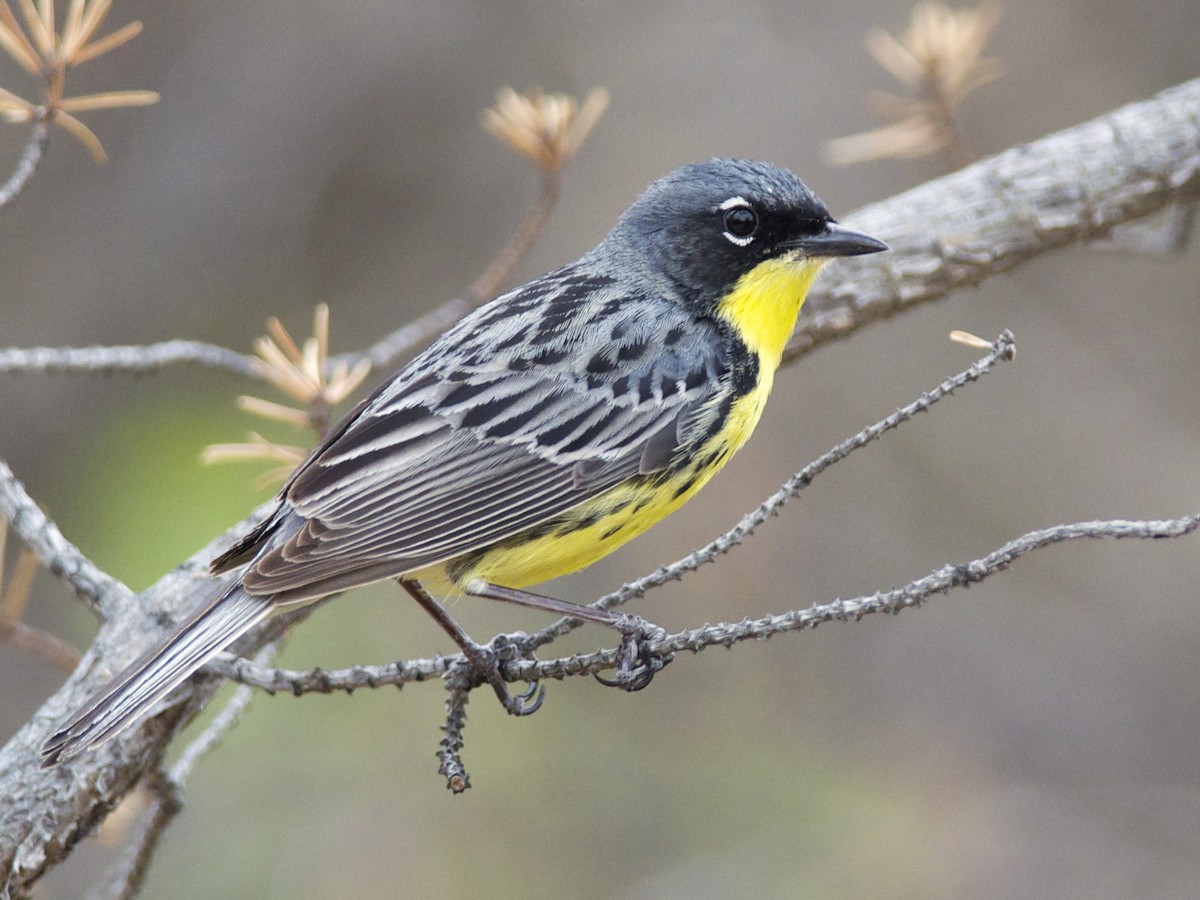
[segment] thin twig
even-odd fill
[[[362,353],[344,354],[333,359],[352,365],[365,358],[377,369],[392,363],[432,340],[478,305],[494,296],[515,267],[531,249],[555,206],[561,190],[561,171],[544,171],[541,193],[511,238],[470,288],[474,302],[458,298],[447,301],[415,321],[393,332]]]
[[[838,600],[787,613],[733,623],[721,623],[671,635],[651,647],[651,652],[697,651],[716,645],[729,646],[749,639],[759,639],[786,632],[812,628],[824,622],[858,620],[867,615],[878,613],[894,613],[920,605],[936,593],[948,593],[952,588],[970,585],[1007,569],[1017,559],[1031,552],[1062,542],[1081,539],[1171,539],[1193,534],[1200,526],[1200,514],[1166,520],[1099,520],[1060,525],[1027,533],[1005,544],[982,557],[963,564],[949,564],[899,588],[847,600]],[[503,674],[522,680],[539,677],[542,673],[526,662],[516,662]]]
[[[664,654],[686,650],[697,652],[709,646],[731,646],[740,642],[813,627],[824,622],[856,620],[875,613],[894,613],[919,605],[934,594],[972,584],[1003,571],[1021,556],[1057,543],[1081,539],[1171,539],[1186,536],[1200,528],[1200,514],[1169,520],[1100,520],[1060,525],[1024,534],[980,558],[961,564],[948,564],[900,588],[812,606],[783,613],[732,623],[718,623],[670,634],[647,645],[649,653]],[[464,661],[461,655],[374,666],[355,666],[347,669],[304,672],[263,667],[247,660],[210,664],[209,669],[271,693],[286,691],[298,696],[313,692],[324,693],[401,685],[438,678]],[[520,660],[504,663],[501,670],[505,680],[529,682],[597,673],[615,667],[618,650],[610,649],[549,660]]]
[[[76,649],[49,632],[31,626],[21,621],[0,618],[0,642],[22,649],[42,657],[61,670],[68,673],[72,672],[79,663],[80,655]]]
[[[252,688],[242,685],[234,693],[226,704],[198,737],[187,746],[168,774],[161,773],[146,779],[155,801],[153,808],[144,825],[130,845],[126,856],[93,896],[94,900],[128,900],[139,893],[148,867],[160,839],[171,822],[183,809],[186,781],[201,758],[213,749],[238,722],[256,693]],[[255,665],[268,666],[280,648],[280,640],[264,646],[254,658]]]
[[[49,125],[45,119],[40,119],[34,123],[31,136],[16,167],[6,183],[0,187],[0,209],[7,207],[19,196],[32,177],[45,153],[48,143]]]
[[[203,732],[186,748],[170,771],[168,776],[171,782],[182,787],[200,759],[217,746],[229,731],[238,723],[256,692],[245,686],[241,686]],[[263,647],[255,656],[254,663],[264,667],[269,665],[281,648],[281,640],[276,640]]]
[[[62,535],[55,523],[48,519],[15,477],[6,462],[0,459],[0,512],[9,522],[13,530],[29,549],[33,551],[46,569],[67,582],[76,594],[103,619],[107,619],[119,605],[131,602],[134,595],[127,586],[101,570]]]
[[[446,722],[442,727],[444,736],[439,743],[438,757],[440,761],[438,772],[446,778],[448,788],[455,794],[461,794],[470,787],[470,779],[460,755],[465,742],[463,733],[466,721],[466,708],[472,688],[471,680],[467,673],[469,664],[464,659],[447,678]]]
[[[130,900],[138,895],[144,883],[145,877],[159,842],[166,829],[183,808],[182,792],[172,783],[160,774],[146,776],[144,782],[152,798],[151,810],[136,833],[123,858],[114,868],[109,877],[95,887],[88,896],[89,900]]]
[[[462,656],[462,654],[388,663],[376,666],[359,665],[337,670],[318,668],[302,671],[258,666],[243,657],[219,656],[206,665],[205,671],[265,691],[269,694],[291,693],[297,696],[310,693],[353,692],[360,689],[372,689],[384,686],[395,686],[438,679],[445,675]]]
[[[172,340],[144,346],[101,346],[81,348],[12,348],[0,350],[0,374],[29,372],[44,373],[84,373],[105,375],[123,372],[137,373],[158,370],[174,364],[192,364],[229,370],[241,375],[265,381],[264,377],[254,366],[251,357],[229,349],[198,341]]]
[[[474,307],[469,301],[457,298],[446,301],[433,310],[407,325],[392,332],[363,352],[344,354],[333,358],[331,362],[342,361],[352,366],[364,358],[369,360],[374,368],[385,366],[427,343],[460,319]]]
[[[504,247],[472,285],[471,292],[478,304],[494,297],[518,264],[531,250],[559,199],[562,182],[561,169],[543,169],[541,192],[537,200],[530,208],[521,224]]]

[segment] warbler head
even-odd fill
[[[621,217],[607,241],[609,253],[618,252],[626,264],[639,257],[641,274],[672,287],[689,306],[713,310],[745,275],[769,260],[812,267],[812,276],[826,258],[874,253],[888,248],[883,242],[837,224],[821,200],[791,172],[763,162],[741,159],[715,159],[679,168],[651,184]]]

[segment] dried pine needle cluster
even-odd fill
[[[81,142],[98,162],[105,162],[105,153],[96,135],[75,117],[75,113],[111,108],[149,105],[158,101],[158,94],[151,91],[114,91],[68,98],[64,96],[67,71],[123,45],[141,32],[142,22],[134,21],[102,37],[95,36],[111,8],[111,0],[71,0],[61,30],[57,32],[54,0],[19,0],[17,6],[24,22],[19,21],[6,0],[0,0],[0,47],[27,72],[46,83],[40,103],[33,103],[0,87],[0,116],[12,122],[48,121],[58,124]]]
[[[498,92],[495,106],[484,111],[481,121],[484,128],[547,172],[559,172],[580,148],[608,106],[610,96],[603,88],[596,88],[589,92],[581,104],[575,97],[563,94],[546,94],[536,87],[521,95],[507,86]]]
[[[365,359],[352,367],[343,361],[329,362],[329,307],[320,303],[314,314],[314,334],[300,348],[279,320],[273,317],[266,323],[269,334],[256,340],[254,367],[263,378],[300,404],[299,408],[249,396],[238,397],[238,405],[243,411],[300,428],[314,428],[319,436],[328,428],[331,410],[350,395],[363,381],[371,370],[371,363]],[[308,454],[305,448],[277,444],[256,433],[251,433],[247,443],[210,445],[201,456],[208,463],[241,460],[267,460],[282,464],[262,476],[263,483],[283,480]]]
[[[827,143],[824,153],[832,163],[842,165],[884,158],[914,158],[941,152],[952,169],[966,164],[972,160],[954,122],[954,111],[972,91],[999,78],[1004,73],[1000,60],[981,57],[985,46],[1000,16],[999,6],[988,3],[973,9],[954,11],[938,3],[923,3],[914,8],[909,27],[899,39],[879,29],[868,34],[867,48],[876,61],[916,96],[907,98],[878,92],[872,98],[876,111],[894,124]]]

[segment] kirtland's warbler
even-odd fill
[[[680,507],[708,481],[747,440],[760,417],[784,348],[811,283],[827,259],[885,251],[885,243],[836,224],[823,204],[794,174],[760,161],[716,159],[678,169],[650,185],[597,246],[578,260],[502,295],[464,318],[348,415],[286,482],[270,515],[212,563],[213,573],[241,570],[234,584],[200,607],[63,724],[43,747],[43,765],[55,765],[103,742],[149,713],[179,684],[267,616],[283,608],[393,577],[439,620],[479,665],[512,712],[526,712],[525,695],[510,698],[487,651],[471,642],[426,590],[503,600],[613,626],[625,634],[624,648],[646,623],[635,617],[582,607],[520,589],[590,565]],[[632,673],[632,656],[626,653],[618,683],[640,687],[650,666]]]

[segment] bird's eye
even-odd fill
[[[758,227],[758,217],[753,209],[745,205],[737,205],[725,210],[723,220],[725,230],[724,235],[727,239],[739,246],[746,246],[753,240],[753,236]]]

